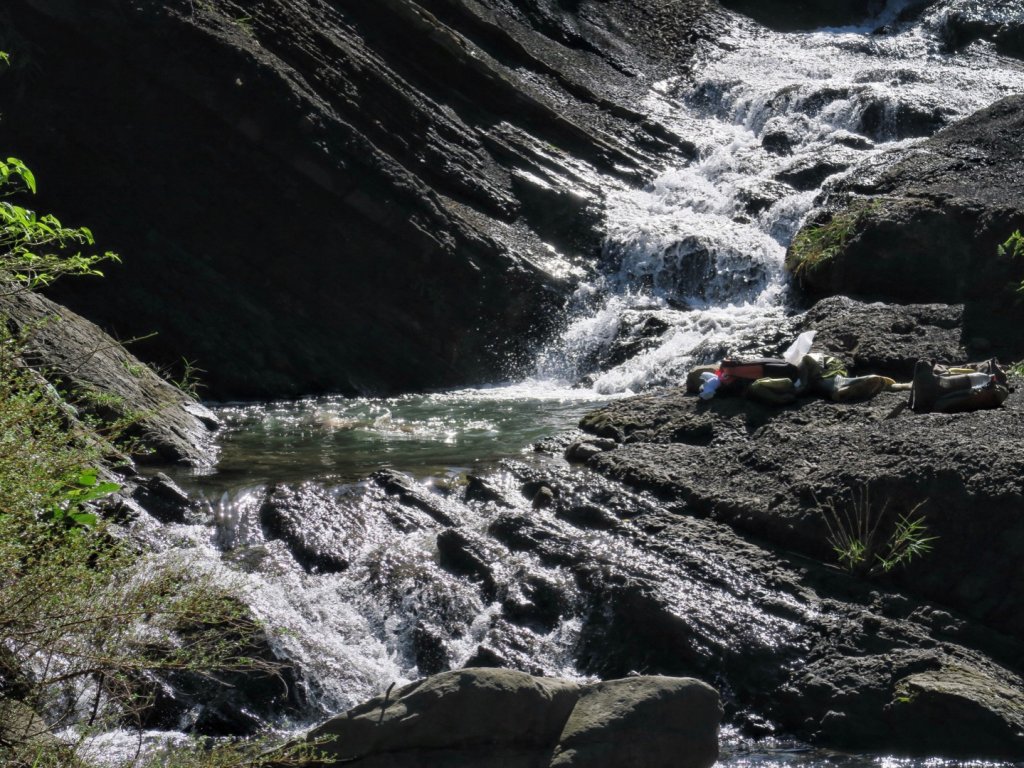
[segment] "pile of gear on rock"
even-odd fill
[[[759,402],[772,405],[787,405],[806,395],[817,395],[839,402],[872,397],[882,391],[909,391],[909,407],[916,413],[937,412],[952,413],[1000,407],[1009,395],[1008,379],[996,360],[952,366],[921,359],[916,364],[912,382],[902,383],[883,375],[848,376],[847,367],[841,359],[826,353],[811,351],[815,331],[801,333],[781,358],[726,359],[715,365],[700,366],[688,372],[686,389],[709,401],[716,393],[739,394]]]

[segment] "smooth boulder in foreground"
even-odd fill
[[[424,766],[474,768],[708,768],[718,757],[717,728],[723,712],[716,690],[691,678],[644,676],[591,684],[541,677],[507,669],[463,669],[437,674],[376,698],[330,720],[313,730],[309,738],[330,737],[325,749],[337,765],[382,768]]]

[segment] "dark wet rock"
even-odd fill
[[[309,572],[320,573],[336,573],[348,569],[349,559],[347,551],[361,540],[362,521],[348,508],[341,506],[330,492],[312,483],[307,483],[297,488],[279,486],[270,492],[260,510],[260,520],[267,538],[283,540],[299,564]]]
[[[906,731],[908,740],[916,742],[919,750],[929,749],[941,754],[960,755],[969,754],[977,740],[984,739],[995,746],[993,754],[1000,754],[1009,759],[1015,759],[1024,753],[1024,694],[991,675],[955,666],[948,666],[907,676],[899,681],[890,707],[894,721]],[[936,722],[950,723],[952,727],[936,732],[934,726]]]
[[[466,668],[473,668],[477,667],[498,669],[503,668],[515,668],[515,665],[506,657],[493,648],[483,645],[479,645],[473,655],[467,661]]]
[[[884,0],[721,0],[722,5],[732,10],[749,16],[762,24],[778,31],[789,31],[804,30],[830,26],[843,26],[861,23],[884,8]]]
[[[24,159],[42,179],[38,204],[92,226],[103,243],[126,257],[102,282],[57,286],[60,299],[123,337],[158,334],[138,347],[144,357],[176,362],[184,349],[206,372],[207,394],[219,398],[289,396],[327,390],[353,393],[405,391],[500,377],[553,324],[572,285],[558,275],[598,254],[604,190],[649,179],[666,161],[684,162],[694,148],[643,109],[649,82],[685,71],[699,41],[713,39],[727,15],[707,0],[585,0],[569,3],[456,0],[398,0],[344,5],[271,0],[236,13],[216,3],[100,0],[81,7],[58,0],[12,0],[3,7],[13,66],[4,74],[13,96],[0,131],[5,150]],[[189,295],[189,312],[178,311],[182,295]]]
[[[762,146],[767,152],[777,155],[791,155],[793,147],[797,142],[796,138],[787,132],[779,130],[772,130],[763,133],[761,141]]]
[[[132,493],[132,498],[136,501],[151,515],[161,522],[166,523],[183,523],[189,518],[191,510],[191,503],[188,495],[164,473],[159,473],[139,484]]]
[[[584,463],[589,459],[596,455],[605,451],[611,450],[617,446],[617,441],[607,438],[593,438],[589,440],[573,442],[566,450],[564,456],[569,462],[578,463]]]
[[[488,502],[492,502],[500,504],[505,504],[500,491],[491,484],[485,479],[481,477],[470,474],[467,478],[467,483],[464,494],[465,499],[469,501]]]
[[[900,381],[910,381],[914,365],[918,359],[931,359],[950,364],[962,363],[968,359],[969,352],[963,336],[964,310],[962,305],[862,303],[845,297],[832,297],[818,302],[810,310],[796,318],[795,334],[812,329],[817,331],[813,347],[830,352],[845,361],[852,376],[876,373],[893,377]]]
[[[545,486],[542,486],[533,497],[531,504],[534,509],[540,509],[550,507],[554,502],[555,498],[555,494],[553,490]]]
[[[867,104],[861,112],[857,131],[877,142],[930,136],[949,123],[951,113],[947,108],[940,106],[933,106],[899,102],[895,103],[884,99],[876,99]],[[847,140],[843,144],[858,149],[863,148],[858,142]]]
[[[966,336],[987,339],[995,353],[1013,356],[1024,350],[1024,312],[1012,291],[1021,279],[1019,265],[1010,257],[997,257],[997,247],[1016,230],[1024,227],[1024,193],[1019,181],[1024,170],[1019,138],[1024,132],[1024,97],[1011,96],[937,134],[876,175],[872,167],[844,181],[838,195],[866,195],[870,198],[844,247],[814,268],[803,270],[800,282],[811,296],[839,294],[886,301],[964,303]]]
[[[422,675],[433,675],[450,669],[449,655],[442,631],[422,621],[418,621],[414,629],[412,638],[417,668]]]
[[[816,189],[829,177],[845,170],[850,166],[850,160],[845,153],[834,152],[826,154],[800,158],[783,169],[775,176],[776,180],[786,183],[798,190],[804,191]]]
[[[746,212],[753,216],[757,215],[766,210],[791,192],[788,186],[782,183],[763,179],[755,179],[741,182],[737,197],[744,205]]]
[[[582,504],[561,509],[557,513],[560,518],[572,524],[582,528],[604,529],[605,530],[617,527],[619,523],[618,518],[604,507],[590,504]]]
[[[440,496],[432,493],[421,486],[411,477],[393,470],[381,470],[373,475],[374,481],[390,495],[396,496],[402,505],[414,508],[429,515],[433,520],[445,526],[450,526],[455,524],[449,507]]]
[[[528,552],[536,556],[542,563],[552,566],[575,566],[586,561],[585,544],[577,540],[568,532],[541,518],[529,518],[512,513],[505,513],[493,521],[488,528],[488,534],[498,540],[512,552]]]
[[[1019,0],[1003,0],[997,4],[979,0],[944,0],[935,4],[929,11],[930,23],[937,28],[950,51],[958,51],[979,40],[991,41],[998,51],[1006,55],[1024,58],[1024,3]]]
[[[494,600],[498,590],[498,585],[492,565],[498,561],[493,544],[477,534],[468,531],[451,528],[437,535],[437,546],[441,567],[453,573],[471,578],[480,585],[484,599],[488,601]]]
[[[586,685],[506,670],[472,668],[439,674],[376,698],[314,729],[310,735],[334,738],[326,747],[330,759],[359,766],[417,766],[428,760],[431,766],[474,766],[478,768],[669,768],[708,768],[718,756],[717,731],[721,710],[715,690],[695,680],[643,677]]]
[[[144,463],[184,464],[196,467],[210,466],[217,455],[212,433],[218,424],[216,417],[206,408],[164,380],[93,323],[44,297],[31,293],[23,292],[0,296],[0,314],[12,331],[26,333],[25,359],[63,392],[79,411],[112,423],[127,418],[133,422],[127,436],[138,438],[139,446],[133,458]]]
[[[602,350],[591,364],[597,370],[608,370],[657,345],[660,339],[672,326],[671,317],[667,317],[670,313],[658,310],[642,311],[630,311],[622,312],[614,339]]]
[[[571,612],[573,602],[568,594],[567,585],[541,572],[527,574],[521,579],[511,582],[502,604],[504,616],[514,623],[537,628],[541,633],[550,632],[555,628],[560,620]]]

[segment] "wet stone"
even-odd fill
[[[336,573],[346,570],[350,564],[345,549],[358,537],[357,530],[359,523],[353,516],[351,510],[341,508],[332,494],[314,484],[308,483],[296,489],[285,486],[276,487],[269,495],[260,510],[260,521],[268,539],[281,539],[287,544],[295,559],[306,571],[317,573]]]
[[[188,495],[164,473],[158,473],[140,484],[132,494],[132,498],[136,501],[150,514],[162,523],[184,523],[192,517],[191,503]]]
[[[498,590],[498,585],[494,571],[490,564],[499,560],[494,546],[481,537],[467,531],[451,528],[437,535],[437,544],[441,567],[455,574],[469,577],[480,584],[485,598],[489,601],[494,599]]]

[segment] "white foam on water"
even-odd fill
[[[695,142],[699,158],[684,167],[667,169],[646,189],[612,192],[607,207],[606,271],[580,291],[575,315],[563,332],[538,358],[538,376],[567,381],[588,381],[598,394],[624,393],[671,382],[709,347],[728,347],[729,335],[753,332],[779,323],[788,292],[782,266],[786,248],[820,196],[822,187],[878,160],[885,151],[910,148],[925,136],[1011,93],[1024,91],[1024,64],[996,56],[990,46],[978,44],[954,56],[945,53],[934,18],[873,34],[878,27],[895,23],[908,2],[900,0],[863,25],[797,34],[779,34],[740,19],[718,42],[704,46],[694,81],[672,78],[655,84],[644,106],[678,134]],[[630,312],[650,312],[671,323],[657,342],[629,360],[595,371],[595,363],[630,331],[622,319]]]

